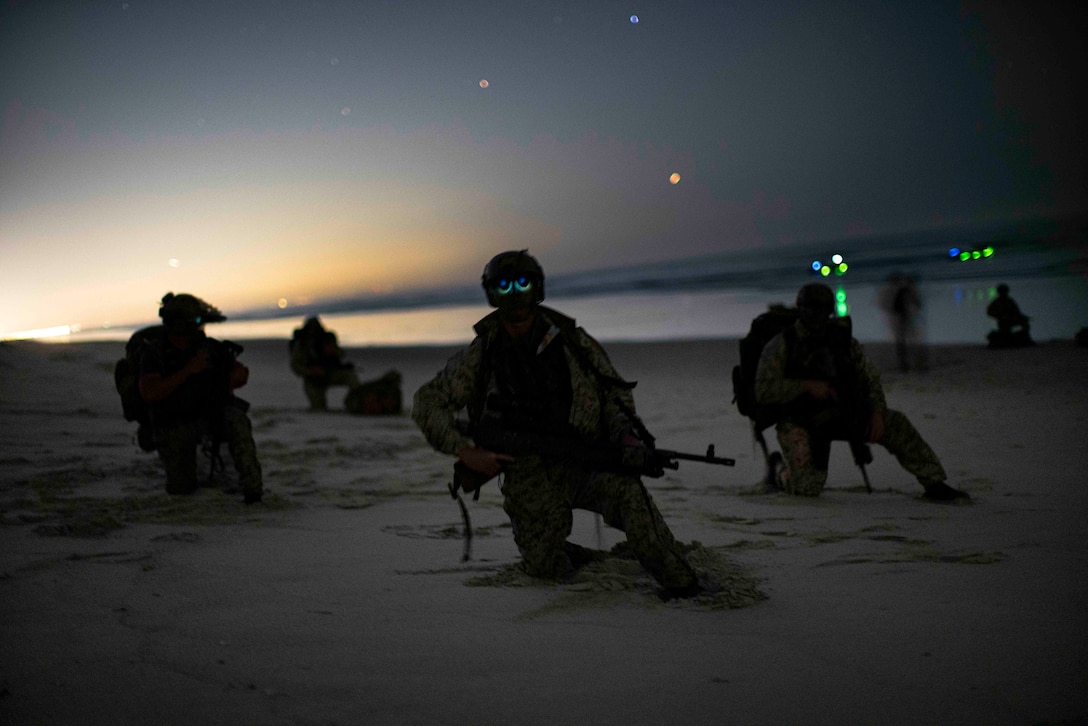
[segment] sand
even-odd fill
[[[638,409],[662,447],[735,457],[733,469],[690,463],[646,484],[679,538],[731,587],[723,596],[663,604],[648,576],[617,550],[568,584],[539,583],[516,574],[517,552],[494,483],[469,507],[475,532],[472,560],[462,562],[462,516],[446,489],[452,461],[430,450],[408,416],[378,417],[307,413],[300,383],[288,370],[285,340],[245,341],[251,384],[240,393],[248,399],[266,482],[265,504],[244,508],[229,475],[190,498],[167,498],[157,457],[138,451],[111,382],[121,343],[0,346],[0,724],[622,724],[639,723],[834,724],[1084,724],[1088,718],[1088,486],[1088,351],[1058,341],[1023,350],[992,351],[979,346],[936,347],[928,374],[899,374],[889,345],[866,346],[884,370],[889,403],[907,414],[942,458],[954,485],[973,495],[970,505],[939,505],[919,500],[920,487],[879,447],[869,473],[875,491],[868,495],[843,443],[834,448],[828,489],[814,501],[754,492],[763,467],[745,421],[730,404],[736,341],[609,345],[617,369],[635,380]],[[361,349],[349,354],[368,379],[396,367],[403,375],[406,397],[443,365],[451,348]],[[574,541],[609,552],[624,538],[587,515],[576,517]]]

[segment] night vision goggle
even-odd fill
[[[525,293],[531,290],[533,286],[533,282],[531,278],[527,276],[521,276],[516,278],[509,278],[503,277],[493,281],[491,285],[492,290],[499,295],[504,296],[519,293]]]

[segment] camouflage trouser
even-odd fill
[[[804,496],[819,496],[827,480],[831,440],[812,436],[807,429],[789,422],[782,422],[775,427],[786,467],[779,483],[787,493]],[[884,415],[885,432],[879,444],[893,454],[904,469],[914,475],[923,486],[945,481],[946,474],[938,458],[904,414],[894,410],[887,410]]]
[[[189,494],[197,489],[197,462],[198,448],[203,437],[214,432],[213,422],[208,418],[200,418],[157,429],[155,433],[159,456],[166,470],[166,489],[169,494]],[[250,422],[245,412],[235,406],[227,406],[224,411],[220,433],[221,441],[226,442],[239,477],[239,482],[245,494],[261,494],[263,489],[262,471],[258,460]]]
[[[626,533],[629,546],[640,562],[663,587],[671,589],[688,587],[696,583],[695,574],[682,555],[672,534],[638,477],[589,471],[570,464],[543,460],[533,456],[522,456],[512,464],[507,465],[502,486],[505,510],[511,521],[515,541],[522,556],[525,570],[531,577],[558,578],[570,572],[573,568],[565,548],[566,539],[571,533],[574,508],[599,513],[606,524]]]
[[[346,386],[349,390],[361,385],[354,367],[334,370],[323,376],[312,376],[304,377],[304,391],[310,405],[311,410],[327,410],[327,389],[334,386]]]

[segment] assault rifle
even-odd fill
[[[680,461],[692,461],[721,466],[735,466],[735,459],[715,456],[713,443],[709,446],[705,455],[641,446],[610,445],[585,441],[572,434],[547,433],[510,429],[495,423],[480,422],[471,428],[461,425],[462,432],[471,435],[477,446],[492,451],[513,456],[536,455],[549,459],[574,462],[590,469],[657,478],[663,476],[666,470],[678,470]],[[473,494],[478,499],[479,489],[492,478],[475,472],[459,461],[455,465],[455,476],[450,488],[455,499],[458,488]]]
[[[549,433],[506,428],[496,423],[479,423],[472,426],[460,420],[457,427],[463,434],[471,436],[477,446],[498,453],[512,455],[537,455],[550,459],[574,462],[592,469],[652,477],[663,476],[665,469],[677,470],[681,460],[692,461],[724,466],[735,466],[735,459],[714,456],[714,445],[709,445],[705,456],[644,446],[611,445],[587,442],[571,433]],[[478,500],[481,488],[492,478],[474,471],[460,461],[454,464],[454,479],[448,486],[451,497],[458,502],[465,527],[462,562],[471,560],[472,531],[468,510],[460,494],[460,490],[473,494],[473,499]]]

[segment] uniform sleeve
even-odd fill
[[[455,424],[455,415],[477,397],[478,375],[482,359],[483,345],[478,337],[470,346],[454,355],[434,378],[421,386],[415,393],[411,415],[430,445],[439,452],[454,456],[461,447],[474,445],[473,441],[458,431]]]
[[[873,408],[882,412],[886,411],[887,407],[885,396],[882,387],[879,370],[864,353],[863,347],[855,338],[851,343],[851,357],[860,379],[867,392],[868,401]]]
[[[604,432],[611,441],[618,441],[626,433],[630,431],[635,422],[631,418],[635,413],[635,405],[633,393],[630,389],[619,386],[609,386],[609,395],[604,397],[604,408],[601,419],[608,430]],[[578,332],[579,343],[589,356],[589,361],[600,374],[618,381],[624,380],[614,367],[602,345],[580,327]],[[605,385],[590,372],[589,379],[596,386]]]
[[[801,379],[790,378],[786,377],[786,370],[788,355],[785,337],[780,334],[771,339],[764,348],[758,365],[754,389],[756,401],[761,404],[769,405],[790,403],[804,393]]]
[[[290,347],[290,360],[291,370],[296,374],[304,377],[308,369],[304,342],[300,339],[292,340]]]
[[[150,374],[154,374],[165,375],[165,365],[161,353],[152,345],[144,345],[138,360],[138,373],[141,378]]]

